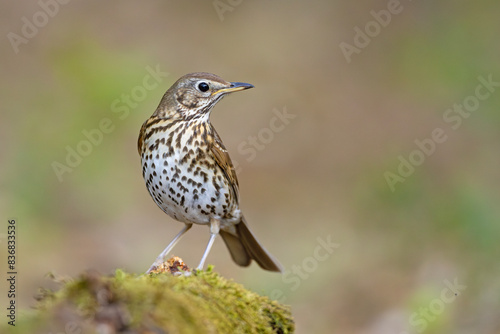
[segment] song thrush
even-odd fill
[[[142,125],[138,141],[138,150],[142,160],[142,172],[148,190],[156,204],[171,217],[185,224],[184,228],[178,233],[149,269],[148,273],[159,265],[179,240],[194,224],[209,225],[210,231],[210,239],[197,269],[202,269],[216,236],[220,234],[230,252],[232,258],[239,266],[248,266],[254,259],[263,269],[281,272],[281,264],[261,246],[248,227],[244,217],[239,208],[239,196],[237,176],[227,150],[209,119],[212,108],[225,96],[230,93],[252,88],[251,84],[236,82],[228,82],[213,74],[207,73],[191,73],[182,77],[167,90],[153,115]]]

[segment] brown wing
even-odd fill
[[[138,150],[140,156],[142,153],[142,147],[144,142],[144,138],[146,129],[146,125],[147,121],[145,122],[144,122],[141,128],[138,139]]]
[[[213,132],[214,136],[214,140],[211,146],[211,151],[215,158],[216,163],[222,170],[229,183],[231,186],[236,202],[239,203],[239,186],[235,169],[229,155],[216,130],[212,127]]]

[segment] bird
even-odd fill
[[[138,151],[141,158],[142,172],[146,187],[157,206],[172,218],[184,224],[182,229],[159,255],[146,273],[149,273],[162,264],[164,259],[186,232],[195,224],[208,226],[210,234],[209,240],[197,269],[202,270],[216,237],[220,234],[230,253],[232,260],[240,266],[247,267],[254,260],[262,269],[275,272],[283,272],[282,266],[260,243],[250,229],[240,209],[239,186],[236,172],[228,152],[217,132],[210,122],[210,115],[215,105],[228,94],[253,88],[251,84],[239,82],[229,82],[214,74],[203,72],[197,72],[183,75],[166,91],[152,116],[143,123],[138,137]]]

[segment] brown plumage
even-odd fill
[[[210,122],[209,116],[214,105],[227,94],[254,87],[252,85],[238,82],[228,82],[213,74],[200,72],[188,74],[182,77],[167,90],[153,115],[142,125],[138,142],[138,151],[141,156],[143,173],[147,188],[156,204],[171,217],[186,225],[159,256],[147,272],[159,265],[185,232],[194,224],[210,225],[210,240],[197,269],[202,269],[205,261],[217,234],[221,235],[230,252],[232,258],[239,266],[248,266],[253,259],[264,269],[272,271],[281,271],[281,265],[259,243],[248,227],[239,207],[239,193],[237,176],[229,155],[222,141]]]

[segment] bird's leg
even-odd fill
[[[165,257],[173,248],[176,244],[181,238],[192,226],[192,224],[185,224],[184,228],[179,232],[163,251],[157,258],[153,264],[151,266],[146,273],[147,274],[148,274],[156,267],[160,265],[163,261]]]
[[[198,264],[197,270],[203,270],[204,264],[213,244],[217,235],[219,234],[220,226],[220,221],[212,218],[210,221],[210,238],[205,251],[199,265]]]

